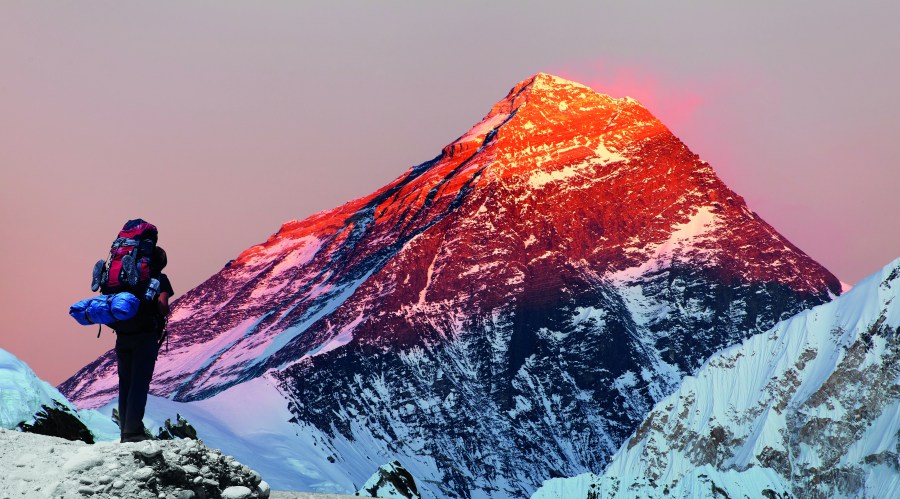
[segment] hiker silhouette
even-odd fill
[[[151,300],[143,302],[134,321],[124,332],[113,326],[117,333],[115,350],[117,358],[119,385],[119,418],[122,442],[133,442],[149,439],[144,429],[143,420],[151,380],[160,348],[165,338],[166,318],[169,312],[168,300],[175,293],[167,276],[162,271],[167,262],[165,251],[157,245],[151,259],[151,279],[158,281],[158,296]]]

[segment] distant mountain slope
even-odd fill
[[[677,392],[659,402],[601,475],[549,481],[533,498],[656,497],[802,497],[814,498],[859,497],[881,498],[900,497],[900,314],[900,258],[832,302],[794,316],[769,331],[753,337],[712,357],[694,376],[686,378]]]
[[[233,263],[176,302],[171,322],[171,351],[160,357],[153,393],[179,401],[199,401],[261,376],[273,382],[299,425],[313,427],[332,448],[355,442],[378,465],[398,458],[422,484],[423,493],[450,496],[525,496],[545,478],[599,469],[655,404],[714,352],[840,293],[840,281],[766,224],[661,122],[633,99],[615,99],[551,75],[539,74],[516,85],[478,124],[429,160],[371,195],[301,221],[287,223],[265,243],[247,249]],[[59,387],[81,407],[98,407],[115,398],[115,364],[109,352]]]

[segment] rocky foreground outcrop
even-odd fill
[[[191,439],[129,443],[101,442],[93,445],[40,435],[0,429],[0,482],[3,497],[54,498],[78,498],[87,497],[107,499],[121,498],[150,499],[266,499],[270,494],[269,485],[255,472],[232,458]]]

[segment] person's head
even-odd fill
[[[155,272],[160,272],[164,269],[167,264],[167,258],[165,250],[161,246],[156,246],[154,250],[153,254],[151,258],[151,270]]]

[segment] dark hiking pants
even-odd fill
[[[117,334],[115,350],[117,355],[119,386],[119,415],[120,427],[123,438],[145,434],[143,420],[150,384],[158,353],[158,340],[159,336],[155,333]]]

